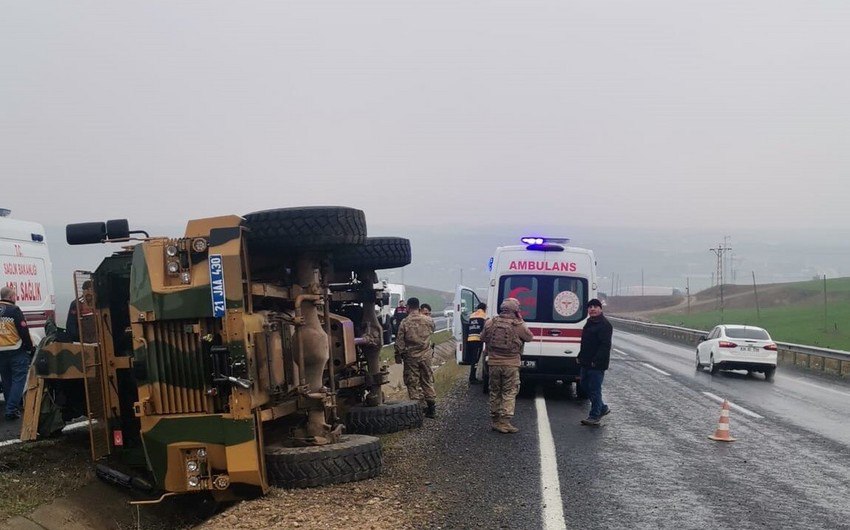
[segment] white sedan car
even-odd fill
[[[696,351],[696,369],[701,372],[706,364],[713,376],[720,370],[744,370],[764,373],[766,380],[772,380],[777,366],[777,347],[766,330],[757,327],[740,325],[719,325],[712,329],[709,335],[702,337]]]

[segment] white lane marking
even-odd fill
[[[628,354],[623,351],[616,348],[613,348],[614,351],[619,354],[624,356],[629,357],[629,354]]]
[[[850,397],[850,393],[837,390],[819,385],[796,379],[792,379],[795,383],[799,383],[808,386],[816,388],[820,390],[826,391],[845,396],[846,397]]]
[[[0,447],[2,447],[19,443],[21,443],[21,439],[11,439],[4,441],[0,442]]]
[[[661,374],[666,376],[670,376],[670,374],[660,369],[655,367],[648,363],[640,363],[647,367]]]
[[[540,450],[541,487],[542,495],[542,521],[544,530],[555,530],[566,529],[563,505],[563,500],[561,496],[555,447],[548,416],[545,400],[539,387],[535,402]]]
[[[730,408],[749,416],[758,419],[763,419],[763,416],[756,413],[738,405],[730,401],[729,404]],[[705,395],[711,399],[721,403],[725,400],[721,397],[709,392],[701,392]]]

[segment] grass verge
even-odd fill
[[[655,320],[663,323],[708,331],[720,323],[751,325],[765,328],[776,341],[785,342],[850,351],[850,304],[827,304],[826,318],[823,305],[781,307],[761,309],[760,314],[754,309],[727,309],[722,316],[718,310],[688,315],[668,314],[655,316]]]

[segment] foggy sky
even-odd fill
[[[740,229],[827,227],[850,231],[850,217],[844,214],[850,170],[850,82],[850,3],[843,1],[495,1],[393,2],[143,2],[3,2],[0,30],[0,206],[12,209],[14,217],[53,224],[128,216],[135,223],[181,224],[190,218],[296,205],[339,204],[365,209],[370,224],[441,225],[537,224],[634,228],[716,230],[718,235]]]

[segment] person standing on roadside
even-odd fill
[[[15,420],[21,417],[20,407],[30,362],[30,355],[33,349],[33,345],[25,318],[21,310],[16,304],[17,296],[14,288],[6,286],[0,288],[0,375],[2,379],[5,402],[5,420]]]
[[[491,419],[491,428],[501,433],[515,433],[520,430],[510,423],[515,411],[515,402],[520,386],[519,368],[524,344],[533,340],[533,335],[522,319],[519,300],[507,297],[500,305],[499,314],[486,321],[480,337],[487,349],[489,373],[489,400]]]
[[[479,303],[475,311],[469,316],[468,335],[466,344],[467,352],[467,360],[470,364],[469,384],[480,384],[481,382],[477,377],[477,364],[479,361],[483,346],[481,339],[481,335],[486,321],[486,303]]]
[[[602,385],[605,372],[609,366],[610,352],[612,345],[613,328],[609,321],[603,316],[601,302],[597,299],[592,299],[587,302],[588,320],[582,331],[580,351],[578,355],[578,363],[580,367],[580,383],[591,402],[591,408],[587,418],[580,421],[584,425],[598,426],[602,416],[609,414],[610,409],[604,402],[602,398]]]
[[[83,291],[81,296],[71,302],[68,312],[66,323],[66,331],[72,341],[77,342],[81,341],[78,317],[82,317],[84,319],[91,318],[93,314],[93,293],[91,280],[85,280],[81,286]]]
[[[401,321],[395,341],[395,357],[396,363],[404,363],[403,380],[408,389],[408,394],[411,400],[425,403],[425,416],[429,418],[435,418],[436,395],[432,367],[431,336],[435,329],[433,320],[420,312],[420,301],[414,297],[407,301],[408,316]]]

